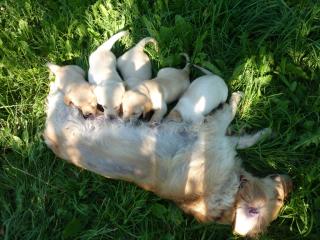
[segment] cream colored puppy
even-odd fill
[[[145,45],[149,43],[153,43],[157,47],[157,42],[154,38],[146,37],[141,40],[132,48],[126,52],[121,56],[117,60],[117,66],[125,82],[129,89],[132,89],[139,84],[145,80],[151,79],[152,75],[151,63],[149,57],[144,51]]]
[[[115,42],[129,33],[126,31],[121,31],[110,38],[100,46],[93,52],[91,54],[89,58],[89,69],[88,74],[89,82],[96,85],[95,90],[94,90],[97,97],[98,103],[102,105],[104,109],[105,115],[118,115],[123,95],[125,91],[124,84],[116,69],[116,59],[115,55],[110,51]]]
[[[180,99],[177,104],[166,118],[168,120],[180,121],[184,121],[194,123],[199,123],[203,122],[205,116],[218,106],[219,104],[223,103],[227,100],[228,94],[228,88],[226,84],[222,78],[201,67],[193,65],[207,75],[203,76],[196,79],[192,82],[187,90]]]
[[[47,66],[50,70],[55,76],[55,81],[58,89],[64,93],[64,103],[69,106],[72,104],[81,110],[82,114],[86,117],[91,115],[95,116],[97,112],[97,100],[92,87],[84,78],[85,74],[84,70],[77,65],[73,65],[61,66],[51,63],[47,63]]]
[[[127,91],[124,95],[122,103],[123,115],[124,120],[133,119],[137,119],[143,114],[145,117],[145,114],[154,109],[154,113],[150,121],[152,123],[156,122],[160,122],[163,117],[167,111],[167,103],[170,103],[178,99],[188,87],[190,83],[189,77],[190,69],[189,57],[184,53],[187,63],[183,69],[169,68],[164,68],[160,70],[155,78],[151,80],[147,80],[143,82],[131,90]]]

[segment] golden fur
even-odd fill
[[[71,108],[66,107],[63,103],[63,95],[52,86],[48,99],[46,127],[44,133],[45,142],[58,156],[76,165],[107,177],[129,181],[133,182],[145,189],[151,191],[164,198],[171,199],[186,212],[205,222],[215,221],[220,223],[233,225],[235,233],[251,236],[255,235],[264,230],[277,215],[285,197],[291,189],[291,181],[286,175],[271,175],[264,178],[258,178],[253,176],[241,167],[241,162],[236,156],[236,147],[244,148],[252,145],[269,131],[263,130],[252,135],[236,136],[226,136],[226,131],[235,114],[237,105],[240,99],[240,94],[236,93],[232,95],[230,103],[217,110],[213,116],[206,119],[206,123],[199,126],[191,126],[184,123],[164,123],[155,128],[149,128],[147,124],[141,123],[137,126],[118,120],[111,121],[104,118],[97,118],[93,120],[86,120]]]
[[[168,68],[164,68],[159,71],[156,78],[149,80],[144,81],[132,89],[126,92],[123,97],[122,103],[123,113],[123,117],[125,120],[132,119],[136,119],[143,114],[144,116],[148,111],[154,110],[154,113],[150,121],[151,122],[160,122],[162,118],[163,118],[167,111],[167,103],[170,103],[178,99],[188,87],[190,83],[189,75],[190,69],[189,58],[187,55],[183,55],[187,58],[187,63],[184,69]]]
[[[57,88],[64,93],[64,100],[65,104],[69,106],[72,104],[81,110],[84,116],[88,116],[91,115],[95,116],[97,112],[97,100],[95,95],[93,91],[93,87],[84,79],[85,73],[80,67],[75,65],[59,66],[52,63],[46,63],[51,72],[55,75]]]

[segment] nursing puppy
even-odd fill
[[[97,101],[96,97],[94,93],[94,89],[85,79],[85,73],[83,69],[75,65],[59,66],[55,64],[51,63],[47,63],[47,66],[50,70],[55,76],[56,87],[64,93],[64,103],[69,106],[72,104],[78,108],[82,113],[85,117],[89,117],[90,115],[95,116],[97,112]]]
[[[270,130],[262,130],[253,135],[235,136],[226,136],[226,130],[234,117],[240,97],[238,93],[233,94],[229,104],[225,104],[219,109],[201,125],[197,126],[171,122],[163,123],[158,127],[152,129],[145,123],[135,124],[96,118],[92,120],[85,120],[77,113],[63,104],[63,95],[58,91],[51,91],[48,97],[47,116],[44,137],[46,144],[60,157],[76,165],[104,176],[133,182],[145,189],[151,191],[164,198],[171,199],[181,208],[203,222],[215,222],[232,225],[234,232],[243,235],[254,236],[262,232],[277,216],[292,185],[291,181],[287,175],[269,175],[263,178],[254,177],[241,166],[241,162],[237,156],[236,148],[243,148],[251,146]]]
[[[203,68],[196,65],[193,65],[207,75],[202,76],[194,80],[167,117],[166,120],[182,121],[190,122],[195,124],[200,123],[205,119],[203,118],[220,104],[225,102],[228,96],[228,88],[226,84],[223,79],[207,70]]]
[[[132,48],[126,52],[121,56],[117,60],[117,66],[125,82],[129,89],[132,89],[143,81],[151,79],[152,75],[151,63],[149,57],[144,51],[145,45],[149,43],[153,43],[157,47],[157,42],[154,38],[146,37],[141,40]]]
[[[185,54],[182,55],[186,58],[186,64],[183,69],[169,68],[164,68],[159,71],[155,79],[149,80],[144,81],[140,84],[131,90],[125,92],[122,103],[123,115],[124,120],[133,119],[138,119],[142,114],[144,115],[154,109],[154,113],[150,121],[151,123],[160,122],[163,117],[167,111],[167,103],[170,103],[178,99],[188,87],[190,83],[189,77],[190,69],[189,57]]]
[[[88,74],[89,82],[96,85],[95,90],[94,90],[97,97],[98,103],[103,106],[104,110],[106,116],[110,116],[118,115],[123,95],[125,91],[124,84],[116,69],[116,59],[115,55],[110,51],[115,42],[129,33],[126,31],[121,31],[110,38],[100,46],[93,52],[91,54],[89,58],[89,69]]]

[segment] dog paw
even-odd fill
[[[244,97],[244,92],[240,91],[235,91],[237,92],[233,92],[231,96],[231,99],[233,99],[237,101],[238,101],[242,100],[240,99]]]

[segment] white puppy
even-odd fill
[[[97,99],[98,103],[103,106],[106,115],[118,115],[123,95],[125,91],[124,84],[116,69],[116,59],[115,55],[110,51],[115,42],[129,33],[126,31],[121,31],[110,38],[100,46],[90,55],[89,60],[89,69],[88,74],[89,82],[96,85],[95,92]]]
[[[71,65],[61,66],[51,63],[47,63],[47,66],[50,70],[55,76],[55,81],[57,88],[63,92],[64,96],[64,103],[69,106],[73,105],[79,109],[85,117],[94,116],[97,114],[97,101],[96,97],[94,93],[93,86],[88,83],[85,79],[85,73],[83,69],[76,65]]]
[[[157,42],[154,38],[146,37],[141,40],[132,48],[126,52],[121,56],[117,60],[117,66],[119,70],[129,89],[133,88],[139,84],[144,80],[151,79],[152,75],[151,63],[149,57],[144,51],[145,45],[149,43],[153,43],[157,47]]]
[[[168,120],[180,121],[182,120],[188,122],[195,123],[200,123],[205,119],[203,118],[220,104],[225,102],[227,98],[228,94],[228,89],[226,84],[222,78],[201,67],[193,65],[207,75],[203,76],[196,79],[192,82],[187,90],[180,99],[177,104],[166,118]]]
[[[131,90],[127,91],[124,95],[122,103],[123,115],[124,120],[132,119],[136,119],[154,109],[154,113],[150,121],[151,123],[160,122],[163,117],[167,111],[167,103],[170,103],[178,99],[188,87],[190,83],[189,75],[190,71],[190,67],[189,58],[185,53],[184,55],[187,61],[186,65],[183,69],[169,68],[164,68],[160,70],[155,78],[151,80],[147,80],[143,82]]]

